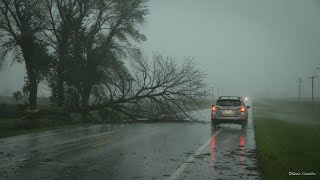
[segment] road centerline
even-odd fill
[[[210,144],[212,139],[210,137],[209,139],[206,143],[205,143],[198,149],[195,151],[195,153],[190,156],[189,157],[170,177],[166,180],[174,180],[185,170],[188,165],[194,161],[195,157],[195,156],[200,155],[201,152]],[[211,137],[214,136],[216,136],[220,131],[220,129],[214,133]]]

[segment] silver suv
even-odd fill
[[[247,109],[251,108],[249,107],[251,106],[246,106],[241,97],[235,96],[220,96],[215,105],[212,106],[211,117],[211,124],[216,128],[219,124],[228,123],[233,123],[242,125],[242,129],[246,126],[248,119],[248,114]]]

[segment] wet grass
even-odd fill
[[[272,179],[319,179],[320,177],[319,165],[320,159],[320,124],[302,123],[296,123],[284,121],[277,116],[273,116],[272,113],[265,111],[264,108],[258,109],[259,110],[254,111],[254,121],[256,141],[259,162],[261,171],[263,178],[267,180]],[[307,118],[313,121],[320,120],[319,112],[308,113],[296,111],[295,115],[302,118],[308,116]],[[303,176],[302,172],[313,172],[317,174],[314,176]],[[301,176],[289,176],[289,172],[301,173]]]

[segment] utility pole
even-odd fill
[[[301,83],[303,82],[301,77],[300,77],[297,82],[299,82],[299,105],[301,102]]]
[[[314,79],[318,77],[316,76],[312,76],[307,78],[310,78],[312,81],[312,109],[314,109],[314,91],[313,93],[314,87],[313,89],[314,85]]]
[[[222,87],[222,97],[224,93],[223,92],[224,89]]]
[[[318,103],[319,105],[320,97],[320,74],[318,74],[318,98],[317,96]],[[320,67],[315,68],[318,70],[320,70]]]
[[[218,88],[218,97],[220,97],[220,88]]]

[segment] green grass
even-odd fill
[[[271,116],[265,112],[261,111],[257,111],[254,115],[254,121],[258,159],[260,166],[263,179],[269,180],[278,179],[320,179],[320,124],[301,124],[286,122]],[[317,176],[289,176],[288,172],[315,172]],[[313,117],[314,113],[309,115]],[[298,117],[301,114],[297,113]]]

